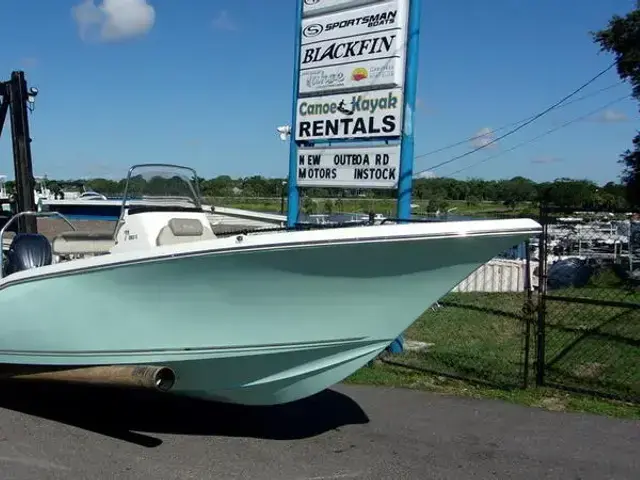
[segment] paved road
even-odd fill
[[[139,394],[109,393],[99,390],[75,390],[36,386],[23,387],[17,392],[0,385],[0,476],[1,480],[88,479],[92,480],[115,479],[263,479],[267,480],[384,479],[550,479],[573,480],[637,479],[640,471],[640,422],[614,420],[595,416],[547,412],[499,402],[448,397],[413,391],[342,386],[297,404],[272,408],[243,408]]]

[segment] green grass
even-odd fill
[[[428,309],[405,333],[406,338],[430,343],[427,352],[408,352],[388,358],[395,364],[379,363],[361,370],[350,378],[350,382],[413,388],[480,397],[499,398],[519,403],[552,409],[582,411],[617,416],[640,418],[640,406],[594,396],[573,394],[549,388],[518,389],[524,382],[524,334],[526,325],[523,314],[524,295],[507,293],[451,293],[440,301],[441,308]],[[548,383],[640,400],[640,310],[628,308],[549,301],[546,334],[546,379]],[[619,281],[607,277],[606,273],[583,288],[565,289],[552,294],[580,298],[640,302],[640,293],[628,291]],[[530,385],[534,374],[535,337],[532,326],[530,340]],[[463,381],[451,377],[468,379]]]
[[[367,213],[371,211],[389,216],[394,216],[396,208],[396,200],[382,199],[347,198],[338,203],[331,201],[331,212],[326,209],[327,199],[314,199],[315,207],[312,213],[340,213],[344,212],[355,213]],[[534,206],[527,204],[517,205],[515,209],[511,209],[498,202],[483,202],[476,204],[468,204],[464,201],[447,200],[447,208],[455,208],[454,213],[458,215],[486,217],[530,214],[534,215],[538,212]],[[281,207],[281,198],[266,198],[212,197],[206,199],[207,202],[215,205],[259,211],[272,212],[279,212]],[[416,213],[425,213],[429,211],[428,202],[414,199],[413,203],[417,204]],[[285,213],[287,208],[285,199]]]
[[[466,381],[456,380],[403,367],[377,362],[373,365],[363,368],[347,379],[346,384],[382,386],[420,390],[443,394],[462,396],[483,399],[496,399],[528,406],[543,408],[548,410],[582,412],[621,418],[640,419],[640,405],[601,398],[596,396],[583,395],[550,388],[508,389],[479,385]]]
[[[500,385],[518,385],[521,381],[522,358],[525,323],[521,314],[524,298],[521,294],[499,293],[451,293],[439,301],[440,306],[426,311],[406,332],[407,338],[433,344],[426,353],[408,353],[405,359],[423,367],[484,380]]]
[[[551,382],[560,382],[571,387],[586,388],[640,399],[640,309],[547,300],[546,359],[548,367],[547,380]],[[629,290],[611,274],[610,270],[596,276],[586,287],[551,291],[549,295],[589,300],[602,300],[640,304],[640,293]]]
[[[269,213],[280,212],[281,203],[279,199],[271,199],[259,200],[248,198],[237,199],[232,197],[214,197],[212,198],[206,198],[205,201],[216,206],[224,207],[228,207]],[[286,200],[285,202],[285,214],[286,212]]]

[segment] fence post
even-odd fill
[[[525,243],[525,283],[526,297],[523,309],[525,324],[524,353],[523,378],[522,386],[524,389],[528,388],[529,379],[530,359],[531,331],[531,327],[534,320],[534,314],[535,310],[533,302],[533,296],[531,278],[532,273],[531,269],[530,246],[530,242],[528,239]]]
[[[547,277],[547,257],[548,207],[541,203],[540,208],[540,221],[542,229],[539,239],[538,279],[539,277],[536,339],[536,386],[543,386],[545,381],[545,369],[546,365],[545,352],[546,347],[545,343],[546,305]]]

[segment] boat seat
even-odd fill
[[[52,248],[47,238],[41,234],[27,234],[19,233],[13,239],[6,256],[6,261],[3,274],[6,275],[17,272],[51,264],[52,262]]]
[[[215,239],[216,235],[209,228],[205,228],[199,219],[172,218],[168,222],[160,231],[155,243],[159,246],[171,245],[206,240]]]
[[[94,232],[73,231],[60,234],[55,237],[52,242],[53,253],[57,255],[104,254],[110,253],[111,248],[115,247],[115,241],[112,232]]]

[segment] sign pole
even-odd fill
[[[418,61],[421,0],[409,0],[409,14],[407,40],[404,99],[404,123],[401,140],[401,151],[397,198],[397,217],[401,220],[409,220],[411,216],[411,204],[414,156],[414,115],[416,100],[418,69]]]
[[[294,57],[292,107],[291,132],[289,137],[290,143],[289,164],[288,189],[287,227],[294,227],[298,220],[299,210],[299,192],[297,182],[297,165],[298,161],[297,156],[296,129],[297,105],[297,101],[299,89],[300,63],[301,25],[303,6],[303,0],[296,0],[296,7],[295,37],[294,44]]]

